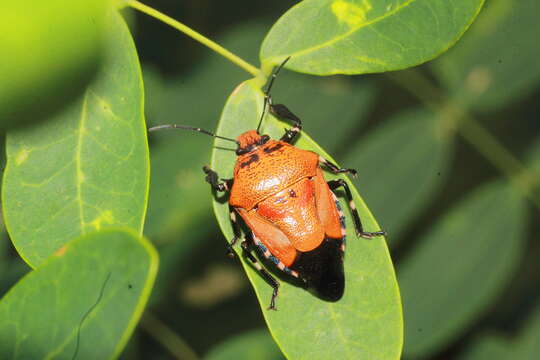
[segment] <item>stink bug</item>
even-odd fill
[[[343,266],[346,236],[345,219],[338,199],[333,191],[342,187],[351,211],[356,233],[360,237],[370,238],[385,235],[385,231],[365,232],[347,183],[342,179],[325,181],[323,168],[335,174],[348,173],[356,176],[356,170],[339,167],[316,153],[298,148],[291,144],[302,129],[301,120],[282,104],[273,104],[270,91],[277,74],[286,63],[288,58],[273,73],[265,93],[263,112],[256,130],[249,130],[239,135],[236,140],[216,135],[203,129],[181,125],[162,125],[151,128],[150,131],[166,128],[176,128],[201,132],[211,136],[235,142],[237,157],[232,179],[221,179],[218,174],[207,166],[203,167],[207,181],[215,191],[228,193],[230,217],[235,237],[229,243],[229,254],[234,254],[232,248],[242,236],[238,214],[249,230],[247,236],[241,243],[242,251],[265,280],[273,289],[269,309],[276,309],[275,300],[278,294],[279,283],[258,261],[253,252],[254,248],[288,276],[298,279],[303,285],[324,300],[337,301],[343,296],[345,284]],[[294,123],[278,141],[258,132],[267,108],[274,116]]]

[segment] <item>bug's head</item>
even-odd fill
[[[237,137],[237,141],[238,147],[236,151],[236,155],[242,155],[250,152],[254,150],[258,147],[266,143],[270,138],[268,135],[261,135],[255,130],[250,130],[243,133]]]

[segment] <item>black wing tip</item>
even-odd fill
[[[293,266],[292,269],[298,272],[305,281],[307,290],[319,298],[326,301],[335,302],[341,299],[344,293],[345,287],[345,280],[343,266],[343,254],[341,250],[342,241],[338,239],[325,239],[321,245],[312,251],[302,253]]]

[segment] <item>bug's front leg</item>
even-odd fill
[[[217,172],[216,172],[209,168],[211,167],[204,165],[203,170],[206,175],[205,180],[211,185],[214,190],[222,192],[227,191],[231,189],[233,183],[233,179],[221,179],[224,182],[220,182],[220,179],[218,175]]]
[[[301,131],[302,127],[301,120],[294,114],[283,104],[273,104],[271,96],[267,96],[269,107],[269,111],[275,116],[279,118],[289,120],[293,123],[293,127],[287,130],[280,140],[288,143],[292,143],[297,134]]]
[[[385,236],[387,232],[383,231],[369,232],[364,231],[357,209],[352,197],[352,194],[348,185],[343,179],[338,179],[334,180],[328,181],[328,184],[331,190],[334,190],[339,187],[343,187],[345,191],[346,197],[348,201],[349,206],[352,212],[355,228],[357,235],[361,237],[367,238],[371,238],[375,236]]]

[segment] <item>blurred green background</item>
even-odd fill
[[[282,71],[273,90],[274,101],[286,104],[303,119],[304,129],[344,166],[358,168],[359,176],[354,182],[382,227],[389,233],[388,239],[402,292],[405,321],[404,359],[536,359],[540,350],[540,246],[536,240],[539,232],[540,183],[540,71],[537,15],[540,5],[536,0],[488,0],[479,18],[456,46],[432,62],[406,71],[364,76],[336,76],[321,78]],[[150,136],[152,170],[150,200],[144,234],[157,245],[161,260],[157,282],[146,314],[121,358],[128,359],[279,359],[283,357],[268,335],[257,300],[238,262],[225,257],[226,245],[213,217],[209,187],[203,180],[201,167],[209,162],[211,140],[200,135],[165,132]],[[250,76],[218,55],[176,31],[144,15],[124,11],[130,22],[141,60],[146,91],[146,117],[149,125],[175,122],[214,129],[230,91]],[[259,45],[273,22],[296,2],[186,0],[182,2],[155,0],[152,6],[196,29],[257,66]],[[0,290],[2,294],[29,269],[5,240],[0,247]]]

